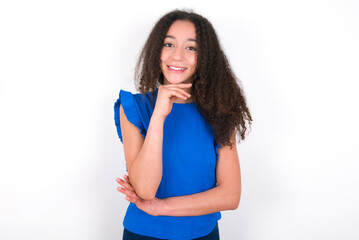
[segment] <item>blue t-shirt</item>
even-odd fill
[[[170,113],[166,118],[164,123],[163,140],[163,151],[162,158],[163,164],[162,179],[156,194],[156,197],[161,199],[171,197],[187,195],[198,193],[216,187],[216,177],[215,173],[218,156],[218,151],[219,146],[215,143],[213,131],[209,123],[207,123],[199,111],[195,103],[180,104],[174,102]],[[179,239],[183,240],[196,238],[204,236],[210,233],[215,228],[217,221],[222,217],[220,212],[198,216],[175,217],[171,216],[153,216],[148,214],[137,208],[136,204],[130,203],[125,216],[123,224],[127,230],[137,234],[154,237],[162,239]],[[142,94],[133,94],[121,89],[119,97],[114,107],[115,115],[115,122],[117,129],[118,135],[122,143],[122,135],[121,131],[119,109],[121,105],[128,120],[138,128],[145,138],[153,111],[150,101],[152,93],[146,93],[144,99]],[[156,98],[158,89],[156,89],[154,103],[155,107]]]

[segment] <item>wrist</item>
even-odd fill
[[[160,202],[157,215],[160,216],[171,216],[170,213],[171,211],[169,203],[168,205],[168,200],[167,198],[165,199],[158,199]]]
[[[158,113],[155,111],[154,111],[151,117],[151,121],[162,122],[164,122],[166,118],[166,116]]]

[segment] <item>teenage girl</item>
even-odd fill
[[[236,144],[236,135],[243,140],[248,127],[252,120],[243,92],[221,48],[213,26],[207,19],[193,12],[175,10],[165,15],[156,23],[143,48],[137,65],[135,77],[139,93],[135,94],[121,90],[119,98],[115,104],[115,121],[118,134],[123,144],[128,176],[115,179],[121,186],[116,189],[126,195],[126,200],[130,202],[124,220],[123,240],[150,239],[219,239],[218,221],[221,217],[220,211],[237,209],[241,194],[241,176]]]

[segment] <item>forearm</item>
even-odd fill
[[[128,174],[134,188],[140,197],[144,199],[149,199],[154,198],[162,178],[162,156],[163,134],[163,127],[165,118],[157,116],[152,116],[150,122],[148,130],[142,147]]]
[[[160,210],[159,215],[170,216],[196,216],[208,214],[220,211],[229,210],[233,210],[237,208],[239,204],[240,198],[240,188],[232,190],[228,188],[220,186],[211,189],[203,192],[190,195],[174,197],[163,199],[163,206]]]

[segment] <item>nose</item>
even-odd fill
[[[183,50],[181,48],[177,47],[176,47],[173,52],[173,57],[172,55],[173,60],[177,60],[178,61],[183,59]]]

